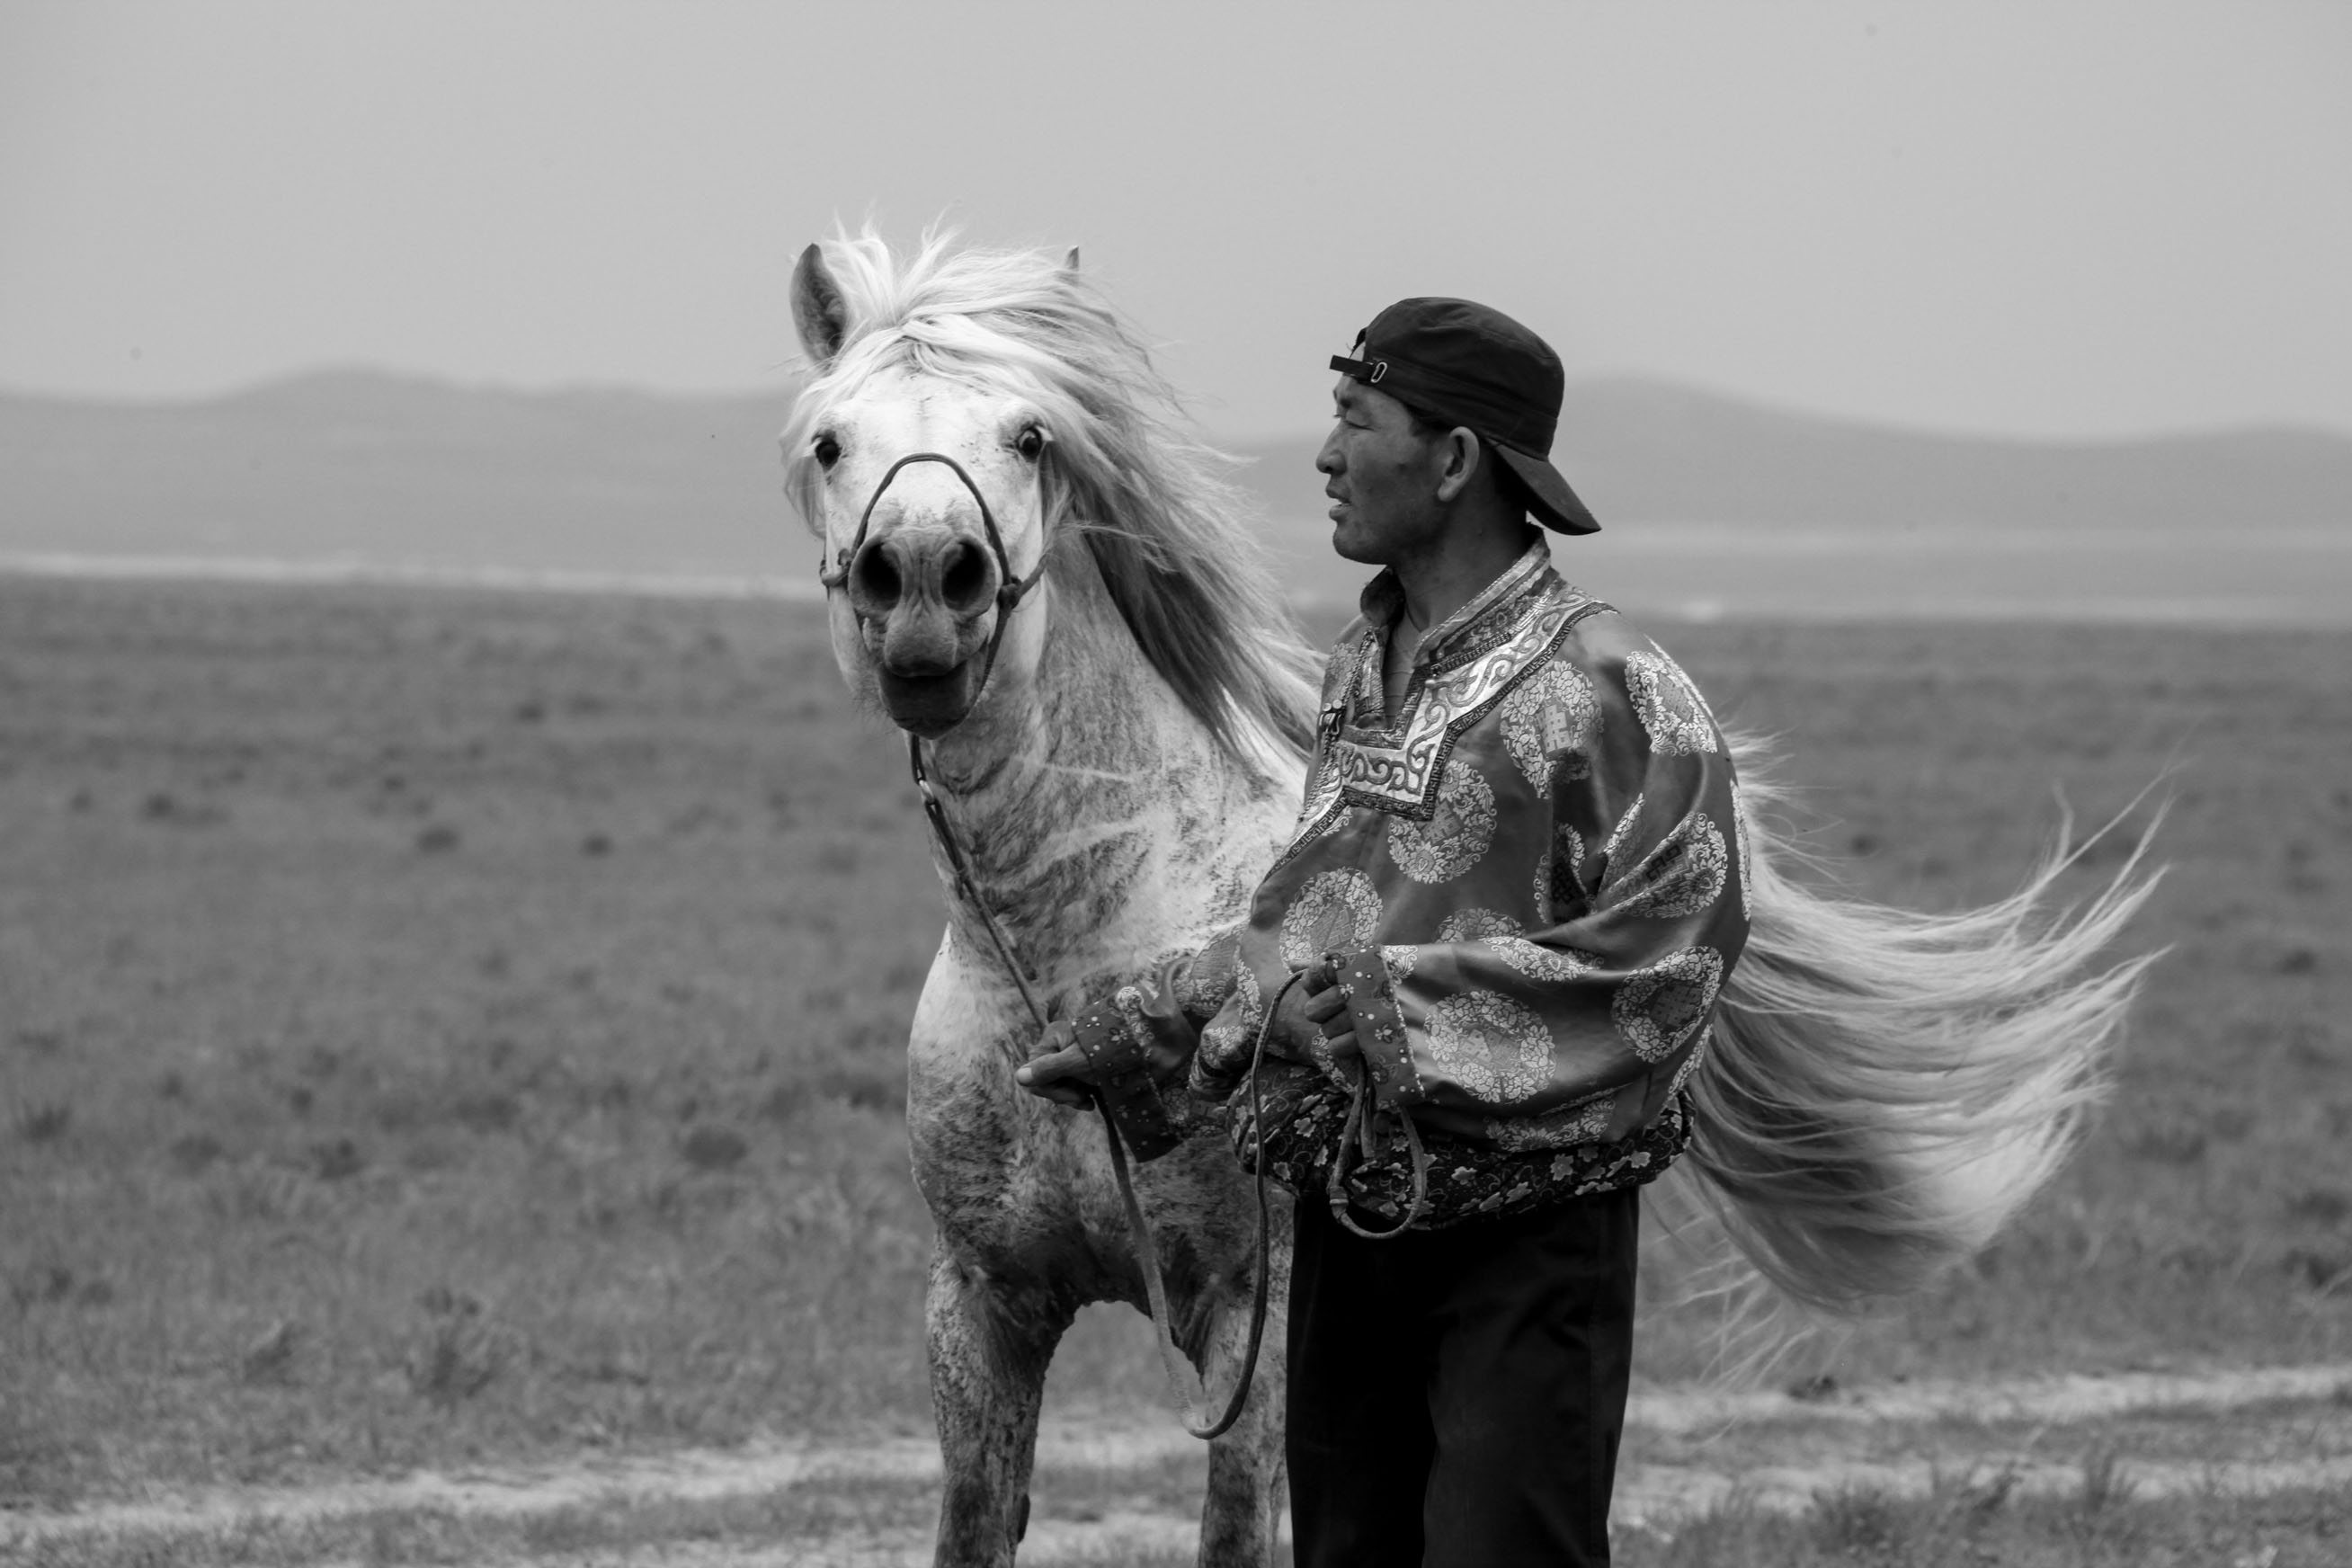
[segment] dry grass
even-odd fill
[[[50,1495],[143,1476],[243,1479],[564,1446],[729,1440],[758,1428],[921,1418],[917,1291],[927,1233],[896,1124],[904,1020],[936,935],[936,887],[887,788],[887,737],[852,724],[807,627],[781,617],[614,604],[93,590],[5,584],[0,961],[0,1493]]]
[[[926,1221],[904,1169],[899,1044],[940,917],[892,736],[848,714],[816,617],[792,606],[347,591],[0,583],[0,1495],[53,1501],[162,1481],[278,1479],[562,1451],[732,1442],[758,1431],[927,1430],[919,1322]],[[1732,717],[1784,731],[1831,849],[1868,894],[1938,906],[1998,891],[2053,824],[2053,784],[2095,820],[2174,767],[2163,853],[2176,868],[2143,936],[2177,951],[2157,974],[2112,1110],[2052,1199],[1951,1288],[1791,1372],[1847,1377],[2341,1356],[2352,1348],[2347,998],[2352,998],[2352,700],[2347,637],[2121,630],[1703,626],[1664,637]],[[1126,1405],[1157,1397],[1134,1326],[1093,1314],[1056,1364],[1055,1399]],[[1664,1319],[1644,1349],[1654,1373],[1683,1375],[1707,1358],[1707,1324]]]
[[[2338,1563],[2352,1539],[2352,1507],[2332,1493],[2307,1490],[2252,1499],[2212,1495],[2142,1501],[2105,1490],[2095,1468],[2077,1495],[2064,1498],[2014,1498],[1998,1477],[1954,1483],[1926,1498],[1901,1498],[1861,1489],[1824,1492],[1809,1511],[1787,1516],[1758,1511],[1735,1500],[1670,1530],[1618,1531],[1615,1557],[1628,1568],[1822,1568],[1828,1564],[1864,1564],[1889,1568],[1978,1568],[1993,1563],[2013,1568],[2320,1568]]]

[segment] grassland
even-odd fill
[[[51,1504],[173,1484],[275,1480],[816,1433],[868,1437],[927,1430],[919,1307],[927,1235],[898,1131],[903,1027],[939,930],[938,896],[891,734],[849,712],[814,616],[783,605],[0,580],[0,1498]],[[2319,1360],[2352,1353],[2352,637],[2112,628],[1712,626],[1656,628],[1736,721],[1784,734],[1815,844],[1867,895],[1939,908],[2000,892],[2028,863],[2065,801],[2095,821],[2169,770],[2168,878],[2137,940],[2164,946],[2107,1111],[2054,1193],[1971,1271],[1795,1370],[1843,1378]],[[1155,1397],[1133,1324],[1105,1312],[1084,1319],[1054,1374],[1059,1405],[1128,1408]],[[1708,1357],[1708,1324],[1669,1312],[1648,1333],[1648,1374],[1691,1376]]]

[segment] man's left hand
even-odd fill
[[[1015,1081],[1021,1088],[1045,1100],[1071,1108],[1083,1108],[1091,1102],[1092,1096],[1085,1076],[1089,1067],[1088,1058],[1076,1043],[1075,1029],[1066,1019],[1049,1025],[1038,1042],[1036,1056],[1015,1070]]]

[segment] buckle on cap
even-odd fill
[[[1329,362],[1330,368],[1371,385],[1378,385],[1390,371],[1390,363],[1384,360],[1364,361],[1343,356],[1332,356]]]

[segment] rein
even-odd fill
[[[1257,1210],[1256,1262],[1247,1346],[1237,1383],[1221,1414],[1212,1414],[1205,1384],[1190,1375],[1176,1346],[1154,1233],[1137,1195],[1123,1140],[1104,1099],[1088,1091],[1103,1123],[1109,1156],[1146,1294],[1161,1366],[1187,1433],[1206,1441],[1223,1436],[1240,1417],[1255,1378],[1267,1314],[1270,1264],[1270,1217],[1258,1074],[1276,1005],[1298,977],[1293,974],[1265,1010],[1248,1074],[1253,1119],[1259,1144],[1254,1182]],[[865,544],[872,513],[890,483],[903,468],[919,462],[938,462],[950,469],[977,502],[987,541],[1000,570],[1001,585],[995,597],[997,616],[973,695],[985,689],[1013,612],[1041,579],[1045,566],[1044,554],[1027,577],[1015,579],[1008,552],[985,496],[962,465],[944,453],[919,452],[901,457],[886,471],[866,504],[851,544],[838,551],[831,568],[820,563],[819,582],[829,591],[845,588],[852,563]],[[1008,935],[971,879],[968,858],[924,766],[921,737],[908,734],[908,765],[935,841],[948,860],[961,898],[978,915],[1005,969],[1040,1031],[1051,1022],[1033,986],[1039,976],[1018,960]]]

